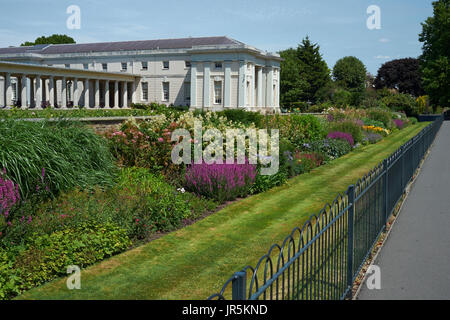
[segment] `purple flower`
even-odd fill
[[[396,119],[395,118],[394,123],[398,129],[402,129],[404,125],[404,122],[400,119]]]
[[[337,131],[333,131],[335,132],[330,132],[327,137],[329,139],[339,139],[346,140],[352,147],[354,144],[354,140],[351,134],[343,132]]]

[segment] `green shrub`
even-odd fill
[[[47,235],[36,235],[26,250],[20,253],[16,258],[14,265],[21,282],[21,289],[28,289],[44,283],[58,276],[67,275],[67,266],[72,265],[76,265],[83,268],[127,249],[131,243],[124,230],[112,224],[99,225],[85,223],[74,228],[70,228]]]
[[[414,98],[407,94],[394,94],[396,95],[387,96],[382,99],[383,103],[390,109],[399,112],[403,112],[409,117],[418,115],[418,107]]]
[[[408,121],[411,125],[415,125],[418,121],[416,117],[408,117]]]
[[[384,123],[380,121],[374,120],[367,118],[363,118],[362,120],[365,126],[370,126],[372,125],[377,127],[386,128],[385,124]]]
[[[392,119],[392,114],[389,110],[378,108],[367,109],[367,114],[369,119],[372,120],[376,121],[381,122],[384,124],[382,127],[389,129],[393,128],[394,125]]]
[[[45,177],[48,184],[49,192],[54,195],[68,190],[74,187],[86,188],[96,185],[111,185],[116,171],[114,160],[104,139],[96,134],[90,129],[77,123],[68,121],[46,122],[32,122],[7,120],[0,123],[0,168],[5,168],[7,177],[19,186],[20,192],[23,198],[29,198],[36,190],[36,185],[42,175],[43,167],[45,171]]]
[[[226,109],[226,110],[218,112],[216,112],[220,115],[224,116],[229,120],[236,122],[241,123],[247,126],[253,124],[257,127],[259,127],[263,124],[264,117],[261,113],[257,112],[246,111],[241,109]]]
[[[361,126],[359,124],[352,120],[342,120],[344,121],[339,121],[330,123],[328,131],[329,133],[332,132],[338,131],[347,133],[351,134],[355,143],[359,142],[363,139]]]
[[[332,160],[340,157],[350,152],[352,149],[351,145],[347,141],[340,139],[324,139],[320,140],[314,141],[304,146],[303,150],[317,152],[325,155],[326,159],[324,160]]]
[[[20,278],[17,274],[17,270],[14,268],[15,256],[9,252],[4,249],[0,248],[0,300],[6,300],[11,298],[21,292],[21,287]]]
[[[267,125],[267,128],[280,129],[280,137],[289,141],[294,147],[299,148],[305,143],[315,140],[323,139],[327,133],[326,129],[323,124],[323,122],[313,115],[293,115],[283,116],[277,115],[268,117]]]

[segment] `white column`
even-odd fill
[[[89,83],[89,79],[85,79],[84,82],[84,106],[85,108],[89,108],[90,106],[90,102]]]
[[[203,75],[204,73],[203,90],[203,106],[206,107],[210,107],[210,89],[210,77],[211,79],[210,72],[210,67],[211,63],[210,62],[206,62],[205,64],[204,62],[204,70]]]
[[[245,107],[247,99],[246,90],[246,75],[247,63],[244,61],[240,61],[239,76],[239,81],[238,88],[239,88],[238,92],[239,98],[239,102],[238,106],[242,108]]]
[[[94,107],[97,108],[100,106],[100,92],[99,81],[97,78],[95,81],[95,102]]]
[[[35,90],[36,94],[35,95],[35,108],[37,109],[41,109],[42,97],[42,91],[41,80],[40,75],[37,75],[35,79]]]
[[[64,109],[67,108],[67,87],[66,78],[64,77],[62,77],[61,82],[61,105],[60,107]]]
[[[224,91],[224,107],[231,107],[231,62],[227,61],[226,63],[225,61],[225,72]]]
[[[7,73],[5,76],[5,87],[4,91],[5,95],[4,102],[5,100],[5,107],[7,107],[11,106],[12,102],[12,92],[11,77],[10,73]]]
[[[105,102],[105,108],[110,108],[110,99],[109,84],[109,80],[106,80],[105,83],[105,88],[104,92],[105,96],[104,100]]]
[[[123,83],[123,108],[127,108],[128,106],[128,96],[127,98],[128,92],[127,83],[125,80]]]
[[[190,93],[190,107],[192,108],[196,108],[197,106],[197,62],[191,62],[191,77],[190,86],[191,84]]]
[[[136,80],[134,80],[131,84],[131,91],[132,89],[131,95],[132,99],[131,100],[132,103],[136,103],[137,99],[136,94],[137,94],[136,87],[137,87],[136,84]]]
[[[27,79],[26,75],[22,75],[21,82],[21,107],[22,109],[26,109],[27,107]]]
[[[280,103],[280,69],[277,69],[277,77],[276,86],[275,97],[275,101],[274,106],[277,108],[279,108]]]
[[[272,107],[274,106],[273,87],[273,67],[269,67],[268,69],[267,82],[267,100],[266,107]]]
[[[114,84],[114,106],[112,107],[116,108],[119,108],[119,85],[118,81],[115,81]]]
[[[252,68],[251,76],[252,74],[251,83],[250,93],[251,95],[251,106],[252,108],[256,106],[256,92],[255,87],[256,71],[256,67],[253,63]]]
[[[74,107],[79,106],[80,95],[79,91],[78,78],[74,78],[73,83],[73,92],[74,90],[73,97],[73,105]]]
[[[263,90],[263,72],[262,67],[260,67],[258,68],[257,77],[257,105],[258,107],[262,107],[263,105],[263,94],[262,96]]]
[[[51,76],[49,78],[49,102],[52,107],[55,107],[55,101],[58,101],[55,98],[55,83],[54,78],[55,77]]]

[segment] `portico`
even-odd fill
[[[133,102],[133,91],[141,77],[136,75],[108,72],[103,72],[87,70],[72,69],[26,64],[6,62],[0,62],[0,75],[3,79],[0,88],[0,108],[9,108],[14,106],[26,109],[40,109],[50,106],[61,109],[65,109],[75,106],[79,106],[87,108],[127,108]]]

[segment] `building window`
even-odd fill
[[[70,68],[70,64],[65,64],[65,68]]]
[[[105,71],[107,71],[108,67],[107,69],[107,63],[102,63],[102,69]]]
[[[191,61],[185,61],[185,68],[191,68]]]
[[[222,102],[222,81],[214,81],[214,103],[217,104],[221,104]]]
[[[86,63],[87,64],[83,64],[83,68],[86,70],[88,70],[88,64]]]
[[[142,100],[147,101],[148,101],[148,82],[142,82]]]
[[[163,101],[168,101],[170,96],[169,87],[169,82],[164,82],[162,83],[163,91]]]
[[[215,62],[215,69],[222,69],[222,62]]]
[[[142,70],[148,70],[148,62],[144,61],[140,62],[142,63]]]
[[[190,102],[190,96],[191,92],[190,91],[191,89],[190,82],[185,82],[184,87],[185,100],[186,102]]]
[[[168,70],[169,68],[169,61],[163,61],[163,69]]]
[[[127,63],[126,62],[122,62],[121,65],[122,69],[120,70],[125,71],[127,70]]]

